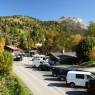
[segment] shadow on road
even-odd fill
[[[65,93],[68,95],[87,95],[85,91],[69,91]]]
[[[68,86],[64,83],[49,83],[48,86],[53,87],[63,87],[68,88]]]
[[[52,75],[42,75],[45,77],[52,77]]]
[[[37,68],[33,68],[32,65],[28,64],[29,65],[24,65],[26,69],[27,68],[30,69],[34,71],[38,71],[38,69]]]
[[[50,77],[52,78],[46,78],[43,80],[54,81],[58,81],[58,78]]]
[[[28,64],[24,64],[25,67],[28,68],[26,67],[31,67],[32,69],[32,65]]]
[[[32,66],[25,66],[25,68],[32,68]]]
[[[52,87],[56,86],[54,87],[61,87],[70,88],[72,88],[65,83],[66,82],[62,82],[60,83],[49,83],[48,86]],[[85,87],[81,87],[77,86],[71,89],[81,89],[79,88],[84,89],[85,89]]]

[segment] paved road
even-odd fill
[[[20,77],[18,78],[22,78],[21,79],[26,85],[34,95],[52,95],[50,94],[55,95],[85,95],[84,92],[85,94],[85,89],[83,88],[70,88],[66,86],[64,82],[60,81],[58,81],[55,77],[54,79],[51,75],[50,77],[51,73],[52,72],[42,71],[33,70],[31,67],[30,61],[28,60],[31,60],[26,58],[24,61],[20,62],[14,62],[13,69],[15,73]]]

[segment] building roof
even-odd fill
[[[74,52],[64,52],[63,55],[66,55],[76,57],[76,53]]]
[[[76,53],[74,52],[66,52],[62,53],[58,52],[52,52],[49,54],[52,54],[55,58],[60,59],[70,57],[76,57]]]
[[[55,58],[60,59],[59,56],[63,54],[62,53],[56,52],[55,53],[53,52],[49,53],[55,57]]]
[[[37,52],[39,50],[30,50],[30,52]]]
[[[13,50],[18,50],[20,49],[12,45],[8,45],[5,47],[7,47]]]
[[[57,56],[62,55],[66,55],[76,57],[76,53],[74,52],[66,52],[62,53],[58,52],[52,52],[50,53]]]
[[[32,56],[34,57],[47,57],[44,55],[35,54],[35,55]]]

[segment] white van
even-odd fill
[[[83,87],[87,86],[87,84],[89,80],[89,78],[95,77],[94,76],[92,73],[83,71],[70,71],[68,73],[67,72],[66,83],[70,85],[71,87],[78,86],[83,86]]]
[[[34,56],[32,59],[32,67],[37,67],[37,69],[40,65],[44,64],[49,66],[50,65],[49,62],[49,57],[44,55],[36,55],[38,56]]]

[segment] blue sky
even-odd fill
[[[84,19],[85,22],[88,22],[93,20],[94,22],[95,20],[95,0],[0,0],[0,16],[4,16],[19,15],[24,15],[31,16],[37,18],[41,20],[55,20],[63,16],[78,17]]]

